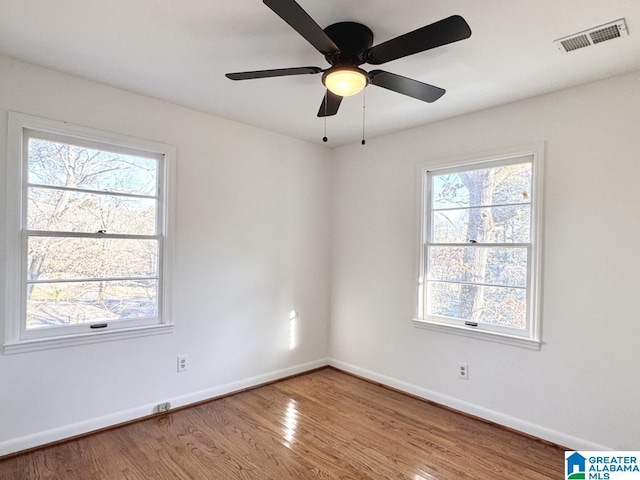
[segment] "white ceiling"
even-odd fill
[[[320,74],[233,82],[223,76],[228,72],[300,66],[329,66],[321,55],[259,0],[0,0],[0,54],[23,60],[305,140],[321,142],[325,122],[316,116],[324,92]],[[357,21],[372,28],[376,44],[454,14],[463,15],[472,29],[472,38],[375,67],[364,65],[365,69],[380,68],[447,89],[446,95],[432,105],[373,86],[366,88],[366,126],[368,138],[622,73],[640,70],[640,0],[381,0],[297,0],[322,28],[339,21]],[[558,51],[552,40],[624,17],[631,35],[567,54]],[[362,94],[344,100],[337,115],[328,119],[329,146],[359,141],[362,133]]]

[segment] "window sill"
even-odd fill
[[[149,326],[101,332],[36,339],[24,340],[13,342],[8,342],[4,344],[3,352],[5,355],[37,351],[42,350],[104,342],[118,340],[171,333],[175,324],[162,324]]]
[[[480,330],[470,327],[459,326],[419,319],[412,319],[413,326],[443,333],[453,334],[468,337],[509,345],[515,346],[532,350],[540,350],[542,343],[540,340],[527,338],[499,333]]]

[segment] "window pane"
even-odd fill
[[[432,180],[432,208],[437,209],[512,204],[529,203],[531,196],[531,180],[532,164],[527,162],[512,165],[453,173],[433,175]]]
[[[157,316],[158,282],[154,280],[142,281],[106,281],[67,283],[53,283],[33,284],[29,286],[27,305],[27,329],[32,329],[79,324],[97,321],[112,321],[120,319],[129,319],[152,318]]]
[[[143,235],[154,235],[156,223],[156,198],[135,198],[31,187],[28,191],[28,229],[35,230],[78,232],[93,233],[103,230],[107,233],[121,233]]]
[[[158,160],[98,150],[34,138],[28,140],[28,183],[74,188],[148,195],[156,195]]]
[[[517,287],[526,287],[527,277],[527,249],[523,247],[512,248],[508,247],[437,247],[431,246],[428,251],[428,259],[427,272],[429,280],[437,280],[458,282],[477,283]]]
[[[523,205],[483,208],[479,208],[433,211],[432,243],[467,243],[472,240],[478,243],[528,243],[530,239],[530,204]]]
[[[109,278],[128,277],[157,277],[158,240],[146,240],[54,237],[30,237],[28,240],[27,277],[29,281],[44,280]]]
[[[522,330],[526,328],[526,316],[527,312],[526,297],[526,290],[506,287],[488,287],[451,283],[429,282],[427,284],[427,314],[447,317],[484,324],[494,325]]]

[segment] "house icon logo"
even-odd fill
[[[566,455],[566,480],[584,480],[586,477],[586,458],[578,453],[579,452],[574,452],[569,455],[569,451]]]

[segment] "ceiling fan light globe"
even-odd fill
[[[334,94],[342,97],[355,95],[367,86],[368,82],[368,77],[363,70],[356,68],[340,68],[330,70],[323,75],[323,84]]]

